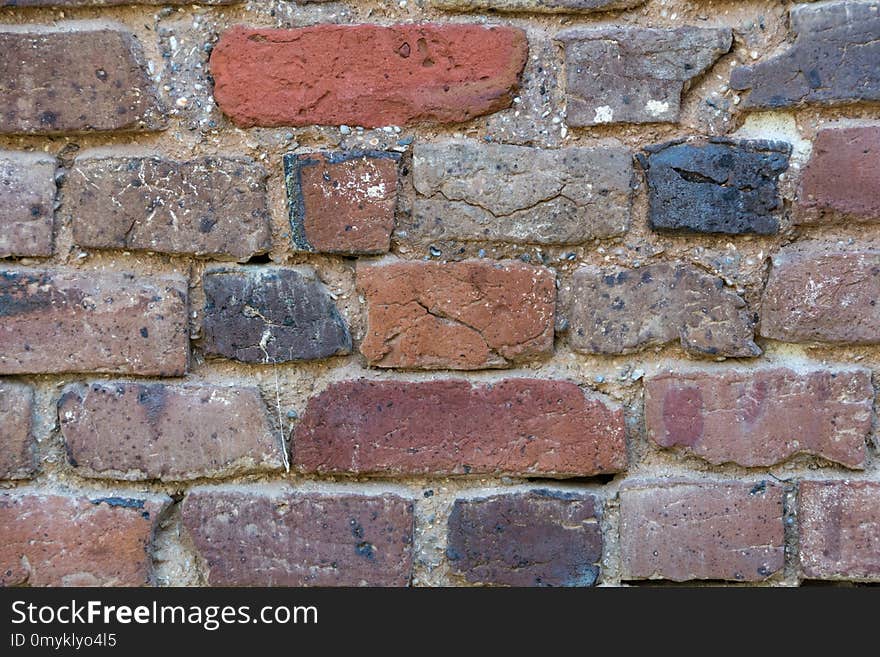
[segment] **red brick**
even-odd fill
[[[373,366],[425,369],[455,369],[468,370],[489,367],[508,367],[515,363],[548,355],[553,348],[555,301],[555,276],[550,270],[513,261],[493,262],[481,260],[452,263],[428,262],[399,262],[357,268],[357,284],[367,303],[367,331],[359,349]]]
[[[0,586],[26,585],[33,586],[140,586],[153,583],[151,544],[159,519],[172,500],[165,495],[139,495],[135,497],[98,494],[87,496],[69,496],[38,489],[24,488],[0,494],[0,578]]]
[[[0,374],[75,372],[82,371],[178,376],[186,372],[188,358],[187,280],[180,276],[142,276],[131,273],[61,269],[49,270],[21,268],[0,270]]]
[[[42,154],[6,151],[0,151],[0,257],[15,256],[23,257],[34,256],[48,256],[52,255],[54,205],[56,192],[55,176],[56,162],[54,158]]]
[[[344,26],[327,24],[297,29],[266,29],[237,26],[225,31],[211,54],[210,67],[215,81],[214,96],[221,109],[239,126],[359,125],[369,127],[430,122],[448,123],[461,122],[511,106],[527,56],[528,47],[524,31],[509,27],[486,27],[473,24],[448,24],[364,25]]]
[[[359,380],[334,384],[311,400],[294,434],[294,462],[304,471],[368,474],[489,474],[538,475],[555,477],[592,475],[622,471],[626,466],[625,427],[622,409],[600,396],[586,396],[576,384],[560,381],[511,379],[491,384],[474,384],[459,379],[422,382],[375,381]]]
[[[35,446],[32,430],[34,407],[34,390],[29,386],[8,381],[0,381],[0,479],[26,478],[32,475],[36,469],[34,450]]]
[[[757,483],[735,482],[679,482],[655,481],[623,485],[620,492],[620,531],[622,578],[626,580],[655,579],[659,578],[680,581],[699,579],[745,581],[762,581],[781,570],[784,562],[783,490],[779,486],[762,481]]]
[[[89,385],[75,384],[66,388],[58,407],[61,428],[70,460],[80,475],[131,480],[155,479],[180,480],[280,469],[283,463],[278,437],[273,435],[267,420],[266,410],[257,388],[201,385],[174,386],[160,383],[140,384],[121,382],[96,382]]]
[[[410,581],[412,565],[413,504],[395,495],[326,494],[298,492],[285,487],[245,489],[199,488],[189,493],[183,503],[183,522],[208,569],[208,581],[212,586],[406,586]]]
[[[866,455],[866,440],[871,430],[874,393],[870,370],[862,368],[832,368],[794,369],[767,367],[753,370],[673,371],[646,378],[645,383],[645,420],[648,437],[661,446],[681,448],[714,464],[732,462],[748,467],[773,465],[799,453],[813,454],[852,468],[864,468]]]
[[[880,222],[880,124],[874,126],[829,128],[819,131],[814,142],[811,157],[804,172],[795,207],[795,216],[798,223],[824,223],[836,220],[847,220],[865,222]]]

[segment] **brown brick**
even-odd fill
[[[598,578],[602,553],[602,534],[597,520],[600,506],[593,495],[547,490],[537,490],[527,493],[497,495],[485,498],[456,500],[449,518],[447,548],[446,553],[453,571],[473,583],[518,586],[592,586]]]
[[[773,465],[799,453],[813,454],[852,468],[864,468],[866,455],[866,440],[871,430],[874,393],[870,370],[862,368],[831,368],[793,369],[777,367],[766,367],[752,370],[692,371],[671,371],[645,378],[645,420],[648,437],[661,446],[678,447],[716,464],[731,462],[748,467]]]
[[[484,12],[510,12],[549,13],[589,13],[609,11],[634,7],[643,4],[646,0],[429,0],[429,4],[438,8],[451,11]]]
[[[81,24],[73,22],[56,27],[8,26],[0,28],[0,51],[5,55],[0,61],[0,133],[23,133],[46,134],[117,130],[154,130],[164,128],[164,117],[152,81],[145,71],[140,45],[131,33],[112,25],[94,27],[87,23]]]
[[[69,496],[31,487],[4,492],[0,497],[0,586],[28,585],[33,586],[141,586],[152,583],[153,577],[150,553],[153,536],[161,516],[172,500],[164,495],[137,495],[132,497],[98,494],[86,496]]]
[[[755,484],[743,482],[679,482],[656,481],[624,484],[620,492],[620,537],[623,580],[635,580],[660,578],[678,581],[697,579],[747,581],[761,581],[781,570],[784,562],[783,493],[782,487],[762,481]]]
[[[0,381],[0,479],[8,479],[27,478],[34,474],[36,467],[34,450],[35,446],[32,430],[34,407],[34,391],[30,386],[9,381]]]
[[[405,586],[410,582],[412,563],[413,504],[393,494],[374,495],[305,493],[286,488],[262,488],[249,489],[197,488],[188,494],[183,503],[183,521],[208,569],[208,582],[216,586]]]
[[[804,575],[811,579],[839,579],[880,580],[880,482],[839,480],[835,481],[801,481],[799,485],[798,520],[800,543],[800,560]]]
[[[187,280],[180,276],[142,276],[131,273],[61,269],[7,268],[0,273],[0,374],[75,372],[87,371],[172,376],[183,375],[187,369],[188,355]]]
[[[293,243],[297,248],[308,251],[349,254],[379,254],[389,251],[391,234],[394,227],[398,188],[397,166],[400,158],[399,154],[380,151],[351,151],[353,152],[292,154],[285,155],[284,162]]]
[[[271,226],[266,194],[266,173],[262,166],[247,158],[208,157],[182,163],[157,156],[129,158],[110,155],[85,155],[77,158],[67,177],[63,208],[72,227],[75,244],[85,248],[143,250],[176,254],[194,254],[245,260],[258,253],[266,253],[271,247]]]
[[[54,158],[42,154],[6,151],[0,151],[0,257],[15,256],[48,256],[52,254],[54,208],[56,189],[55,178],[56,162]]]
[[[875,302],[880,296],[880,250],[854,249],[843,251],[831,244],[805,243],[801,246],[786,247],[773,256],[770,274],[762,299],[760,332],[763,337],[790,342],[817,342],[847,344],[871,344],[880,342],[880,306]]]
[[[200,477],[224,476],[279,469],[283,464],[278,437],[273,436],[266,415],[266,410],[257,388],[198,385],[176,386],[157,383],[96,382],[88,385],[75,384],[66,388],[58,407],[60,423],[69,458],[79,474],[92,477],[133,480],[153,479],[184,480]]]
[[[586,396],[575,383],[529,379],[510,379],[490,384],[475,384],[461,380],[413,382],[359,380],[337,383],[310,400],[305,413],[294,434],[294,462],[301,469],[307,471],[366,474],[489,474],[538,475],[554,477],[585,476],[622,471],[626,466],[624,413],[617,405],[600,396]]]
[[[358,267],[357,284],[367,303],[368,327],[360,350],[372,366],[385,367],[468,370],[489,367],[508,367],[515,363],[548,355],[552,352],[556,290],[554,274],[548,269],[511,261],[493,262],[477,260],[452,263],[428,262],[402,262]]]

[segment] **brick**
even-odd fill
[[[359,380],[336,383],[311,399],[293,437],[294,464],[302,471],[384,475],[504,474],[557,477],[586,476],[618,472],[627,467],[623,410],[605,397],[585,394],[573,383],[532,379],[509,379],[490,384],[477,384],[462,380],[440,380],[421,382]]]
[[[421,369],[454,369],[469,370],[490,367],[509,367],[515,363],[548,355],[553,349],[555,298],[555,276],[550,270],[512,261],[491,262],[474,260],[454,263],[426,262],[404,262],[358,267],[357,285],[367,304],[367,331],[359,349],[371,366]]]
[[[3,270],[0,275],[0,374],[83,372],[124,373],[142,375],[181,376],[186,372],[189,352],[187,307],[187,280],[180,275],[142,276],[131,273],[64,269],[34,269],[18,267]]]
[[[810,579],[839,579],[880,580],[880,486],[877,482],[838,480],[834,481],[801,481],[799,485],[798,516],[800,561],[804,576]]]
[[[60,425],[69,459],[80,476],[132,480],[158,479],[173,481],[215,476],[227,476],[280,469],[283,465],[278,438],[272,434],[258,388],[236,386],[141,384],[120,381],[70,385],[66,388],[58,406]]]
[[[621,235],[629,229],[632,192],[632,157],[627,149],[619,147],[550,150],[508,145],[482,145],[466,142],[416,144],[413,155],[413,182],[420,196],[414,201],[413,220],[401,227],[413,238],[548,244],[579,244],[592,239]]]
[[[209,356],[228,358],[249,363],[271,363],[320,359],[351,353],[351,337],[347,326],[328,292],[313,270],[266,267],[250,267],[245,270],[213,270],[205,273],[203,283],[206,299],[202,329],[202,351]]]
[[[445,10],[454,11],[477,12],[580,13],[585,14],[631,8],[643,4],[646,0],[429,0],[429,5]]]
[[[208,568],[208,582],[215,586],[405,586],[409,584],[412,568],[413,504],[409,501],[393,494],[374,495],[305,493],[283,487],[249,489],[198,488],[189,493],[183,502],[182,513],[183,522]]]
[[[880,251],[867,249],[842,251],[831,245],[816,243],[802,245],[783,249],[772,257],[772,266],[762,299],[760,333],[763,337],[790,342],[818,342],[844,344],[871,344],[880,342],[880,308],[875,303],[880,294]]]
[[[787,170],[791,146],[782,142],[756,141],[737,141],[715,138],[704,142],[666,144],[650,148],[644,162],[649,195],[649,222],[652,229],[659,230],[731,234],[776,234],[783,205],[778,186],[779,176]]]
[[[74,243],[86,248],[143,250],[176,254],[189,254],[246,260],[255,254],[267,252],[271,247],[271,226],[266,194],[266,171],[248,158],[223,158],[211,157],[179,162],[156,156],[130,158],[101,155],[78,157],[67,176],[64,192],[64,212],[73,229]]]
[[[735,68],[731,74],[730,87],[746,92],[740,104],[741,109],[776,109],[811,104],[829,105],[855,102],[880,100],[880,21],[880,2],[841,2],[794,6],[789,13],[794,42],[787,50],[755,65]]]
[[[30,386],[9,381],[0,381],[0,479],[30,478],[36,471],[34,437],[32,431],[34,408],[34,391]]]
[[[497,495],[485,498],[456,499],[449,517],[446,555],[453,571],[473,583],[515,586],[566,586],[573,587],[592,586],[598,578],[602,553],[602,534],[597,520],[601,506],[593,495],[536,489],[527,493]]]
[[[103,494],[69,496],[33,488],[20,488],[0,493],[0,535],[4,536],[0,548],[0,586],[141,586],[153,583],[152,561],[150,555],[152,540],[162,514],[172,501],[168,496],[135,494],[131,496]]]
[[[703,74],[717,60],[731,49],[732,33],[729,28],[706,28],[684,27],[673,29],[657,29],[634,27],[610,27],[606,28],[574,28],[562,31],[555,38],[563,44],[566,82],[566,120],[568,125],[580,127],[611,123],[677,122],[680,114],[681,98],[693,79]]]
[[[880,187],[880,125],[873,126],[828,128],[819,131],[814,141],[811,157],[804,171],[795,206],[795,222],[799,224],[819,224],[842,220],[857,222],[880,222],[880,197],[877,192]]]
[[[54,134],[74,132],[159,130],[165,126],[164,111],[158,102],[154,86],[143,65],[144,58],[139,44],[131,33],[111,25],[100,27],[83,27],[88,24],[68,23],[60,27],[0,26],[0,51],[5,55],[0,62],[0,133]]]
[[[8,151],[0,151],[0,257],[39,257],[52,255],[54,205],[56,190],[55,177],[56,163],[54,158],[40,154]]]
[[[694,355],[736,357],[752,357],[762,353],[753,340],[754,322],[743,299],[725,287],[721,279],[707,274],[693,265],[681,263],[659,263],[639,268],[607,273],[596,267],[588,266],[578,269],[573,276],[569,298],[569,343],[574,350],[585,353],[618,354],[634,353],[650,346],[661,345],[678,340],[685,351]]]
[[[784,562],[783,491],[780,486],[762,481],[755,484],[744,482],[679,482],[658,481],[626,484],[620,490],[620,531],[622,580],[661,579],[681,581],[698,579],[744,581],[762,581],[782,570]]]
[[[662,447],[679,447],[716,465],[731,462],[748,467],[774,465],[800,452],[815,455],[851,468],[864,468],[866,456],[866,442],[871,430],[874,393],[870,370],[862,368],[833,368],[791,369],[777,366],[750,370],[694,371],[671,371],[645,378],[645,423],[648,437]]]
[[[381,254],[389,251],[397,203],[399,154],[377,151],[352,151],[354,152],[290,154],[284,155],[284,164],[293,244],[300,250],[357,255]]]
[[[140,5],[225,5],[238,3],[240,0],[114,0],[0,0],[0,7],[63,7],[96,6]]]
[[[210,63],[215,83],[214,96],[221,109],[239,126],[361,125],[367,127],[421,123],[455,123],[510,107],[529,51],[524,31],[509,27],[487,27],[471,24],[421,24],[340,26],[326,24],[297,29],[264,29],[236,26],[224,32],[212,53]]]

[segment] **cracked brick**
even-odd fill
[[[36,445],[32,431],[34,410],[34,389],[28,385],[0,380],[0,479],[9,479],[30,478],[36,471],[35,449]]]
[[[55,177],[56,161],[53,157],[41,154],[0,150],[0,258],[11,256],[19,257],[50,256],[53,251],[53,224],[56,189]]]

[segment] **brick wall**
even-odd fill
[[[424,0],[335,2],[92,0],[0,0],[0,583],[8,585],[611,585],[700,580],[778,585],[880,581],[880,476],[873,377],[880,367],[880,6],[876,0],[795,3],[776,0]]]

